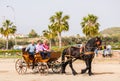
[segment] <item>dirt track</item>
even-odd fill
[[[104,62],[98,63],[98,62],[94,60],[93,64],[92,65],[92,70],[94,74],[93,76],[88,76],[88,74],[80,74],[81,70],[81,69],[85,67],[84,63],[81,61],[77,61],[74,63],[74,67],[75,69],[78,73],[78,75],[74,76],[71,74],[71,71],[69,67],[68,66],[66,70],[67,74],[57,74],[53,73],[50,69],[49,72],[50,73],[46,76],[41,75],[38,73],[33,73],[33,71],[29,69],[26,74],[22,75],[18,75],[18,74],[15,70],[14,66],[15,64],[15,60],[13,59],[0,59],[0,81],[120,81],[120,66],[119,62]]]

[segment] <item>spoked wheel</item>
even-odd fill
[[[48,67],[47,63],[40,63],[38,66],[39,73],[46,75],[48,74]]]
[[[15,68],[18,73],[18,74],[22,74],[26,73],[27,69],[26,63],[21,59],[18,59],[15,64]]]
[[[52,71],[55,73],[60,73],[61,69],[61,63],[57,61],[54,61],[52,67]]]
[[[38,73],[39,69],[38,71],[38,64],[36,63],[34,67],[34,69],[32,69],[34,73]]]

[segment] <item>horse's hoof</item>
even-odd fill
[[[87,70],[81,70],[81,74],[84,74],[86,71]]]
[[[73,75],[77,75],[78,73],[77,72],[73,72]]]
[[[89,76],[94,75],[94,73],[89,73],[88,72]]]
[[[65,74],[67,72],[63,71],[62,70],[61,74]]]

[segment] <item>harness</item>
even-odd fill
[[[79,49],[82,49],[83,50],[83,53],[79,51],[80,55],[81,58],[83,55],[92,55],[92,54],[96,54],[92,51],[85,52],[85,47],[82,48],[79,48]],[[66,57],[68,57],[68,58],[74,58],[74,56],[71,56],[71,50],[70,51],[71,47],[70,48],[68,48],[68,55],[65,55]],[[88,48],[95,48],[95,47],[88,47]],[[75,47],[78,48],[78,47]],[[83,49],[84,49],[84,50]]]
[[[88,55],[94,54],[94,52],[86,52],[83,54]]]

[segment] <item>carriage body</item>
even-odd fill
[[[61,52],[59,51],[54,51],[50,53],[50,58],[48,62],[54,61],[58,60],[61,55]]]
[[[60,64],[61,63],[57,61],[61,55],[61,52],[57,51],[58,52],[53,51],[51,52],[50,53],[50,57],[45,59],[42,59],[42,57],[40,53],[36,53],[34,56],[34,60],[35,65],[34,66],[34,70],[35,68],[37,72],[38,71],[40,73],[44,74],[48,74],[48,70],[51,68],[53,72],[57,73],[60,72],[60,66],[58,68],[58,64],[59,66]],[[27,69],[32,67],[33,65],[32,66],[33,60],[33,58],[30,57],[28,53],[29,52],[22,52],[22,59],[18,59],[15,64],[15,68],[18,73],[18,74],[22,74],[26,73]]]

